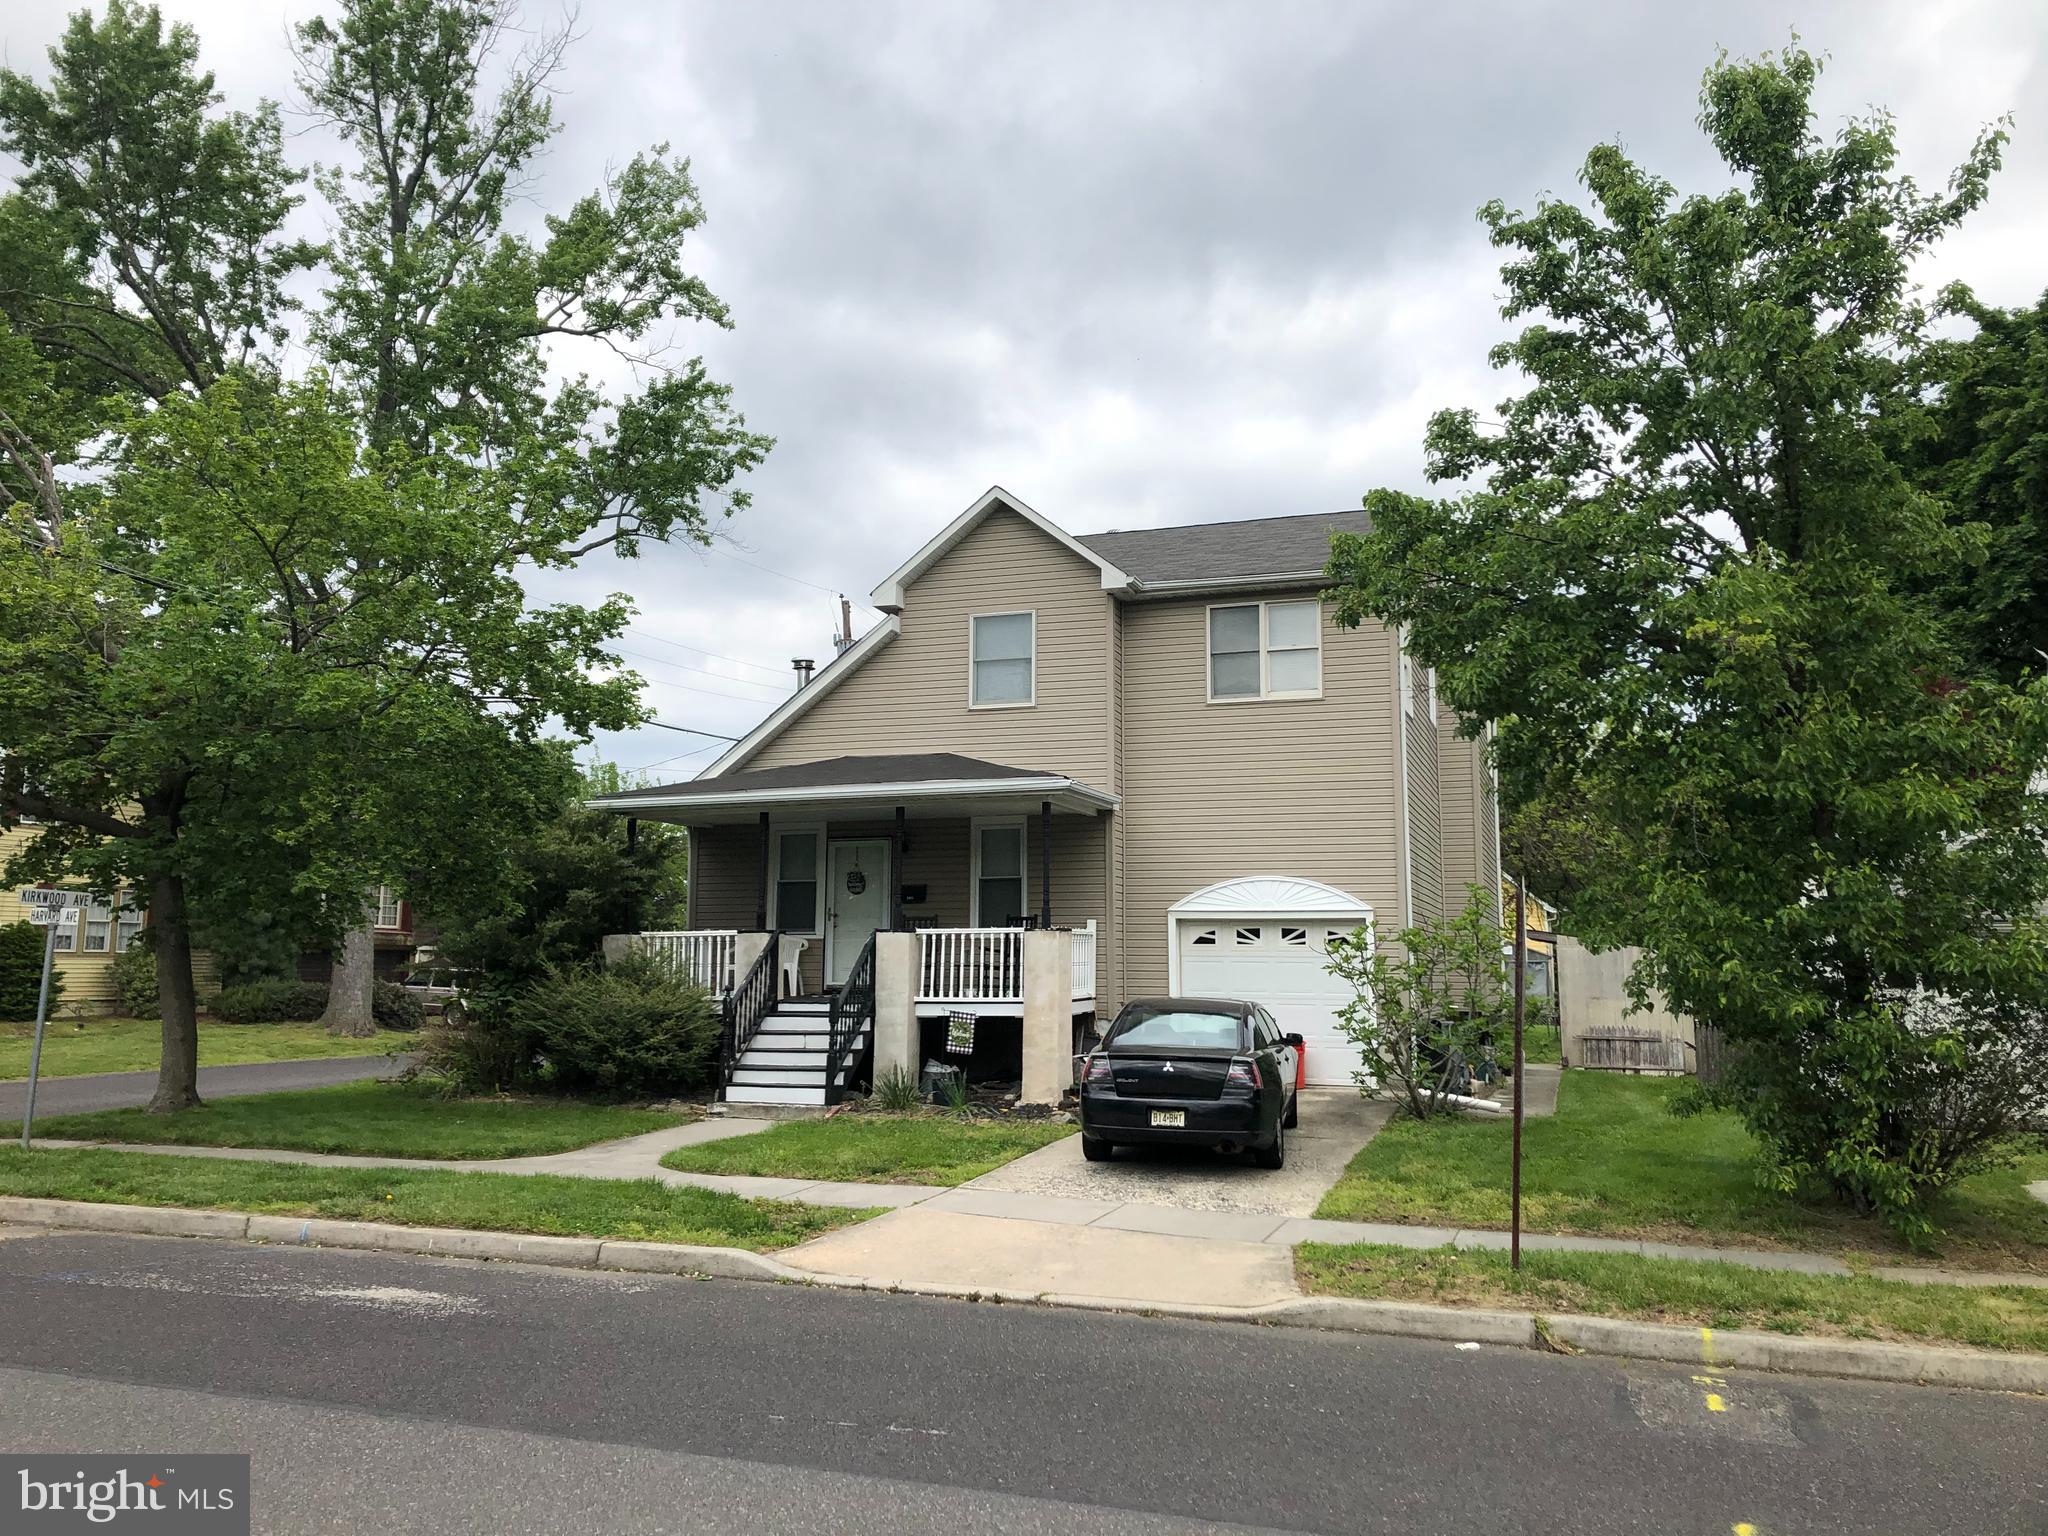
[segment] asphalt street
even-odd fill
[[[255,1458],[256,1529],[287,1533],[364,1529],[446,1532],[1164,1531],[1238,1526],[1323,1532],[1734,1532],[2039,1533],[2048,1527],[2048,1402],[1979,1393],[1728,1372],[1512,1350],[733,1282],[600,1275],[367,1254],[112,1236],[23,1234],[0,1239],[0,1443],[14,1450],[250,1451]]]
[[[202,1099],[207,1099],[311,1088],[397,1074],[410,1058],[402,1056],[377,1055],[254,1063],[200,1068],[197,1087]],[[37,1117],[146,1105],[155,1090],[158,1074],[150,1071],[42,1079],[37,1090]],[[0,1121],[18,1121],[24,1112],[28,1084],[22,1080],[0,1083]]]

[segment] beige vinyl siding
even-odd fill
[[[691,928],[751,930],[758,907],[759,833],[757,825],[700,827],[692,831]],[[969,818],[909,819],[900,883],[926,886],[927,901],[904,907],[905,919],[914,926],[966,926],[970,923],[972,866]],[[1058,816],[1052,823],[1054,922],[1078,927],[1092,918],[1101,929],[1107,922],[1104,848],[1109,826],[1107,817]],[[1030,912],[1037,913],[1041,883],[1039,820],[1034,816],[1025,819],[1026,897]],[[893,820],[826,822],[826,840],[892,837]],[[814,935],[800,962],[807,992],[823,986],[824,935]],[[811,825],[777,818],[773,827]]]
[[[1134,602],[1125,608],[1122,641],[1122,971],[1116,1000],[1166,991],[1168,984],[1167,911],[1176,901],[1216,881],[1250,875],[1299,876],[1331,884],[1368,902],[1383,921],[1400,920],[1400,867],[1397,652],[1390,631],[1376,623],[1345,630],[1324,619],[1321,699],[1208,703],[1207,602]],[[1314,597],[1307,591],[1270,597]]]
[[[1417,921],[1443,915],[1450,896],[1444,876],[1440,795],[1438,775],[1438,733],[1428,711],[1420,706],[1408,714],[1405,733],[1408,758],[1409,868],[1413,884],[1413,912]]]
[[[740,767],[763,768],[843,756],[945,751],[1026,769],[1063,773],[1104,788],[1110,781],[1109,607],[1097,569],[1010,510],[995,510],[905,590],[900,634]],[[1034,704],[1025,708],[969,708],[969,618],[974,614],[1035,611]]]
[[[1439,793],[1443,831],[1444,900],[1447,911],[1463,911],[1468,886],[1476,884],[1492,894],[1490,901],[1498,909],[1498,854],[1493,782],[1484,739],[1468,740],[1458,734],[1458,717],[1446,707],[1437,707]]]

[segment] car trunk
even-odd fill
[[[1214,1100],[1221,1097],[1232,1057],[1232,1053],[1177,1053],[1120,1052],[1112,1048],[1107,1054],[1116,1090],[1120,1096],[1183,1100]]]

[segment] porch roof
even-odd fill
[[[588,806],[642,819],[708,825],[748,821],[764,811],[841,815],[891,814],[896,806],[926,814],[993,814],[1034,811],[1048,801],[1057,813],[1092,814],[1116,807],[1118,797],[1061,773],[1012,767],[951,753],[842,756],[814,762],[713,775],[676,784],[624,791],[591,799]]]

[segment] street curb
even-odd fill
[[[764,1254],[723,1247],[566,1237],[17,1197],[0,1197],[0,1222],[45,1228],[349,1249],[568,1268],[779,1282],[869,1292],[1426,1339],[1527,1348],[1546,1346],[1595,1354],[1701,1365],[2048,1395],[2048,1356],[1707,1329],[1582,1316],[1540,1317],[1526,1313],[1332,1297],[1303,1297],[1246,1307],[874,1280],[801,1269]]]

